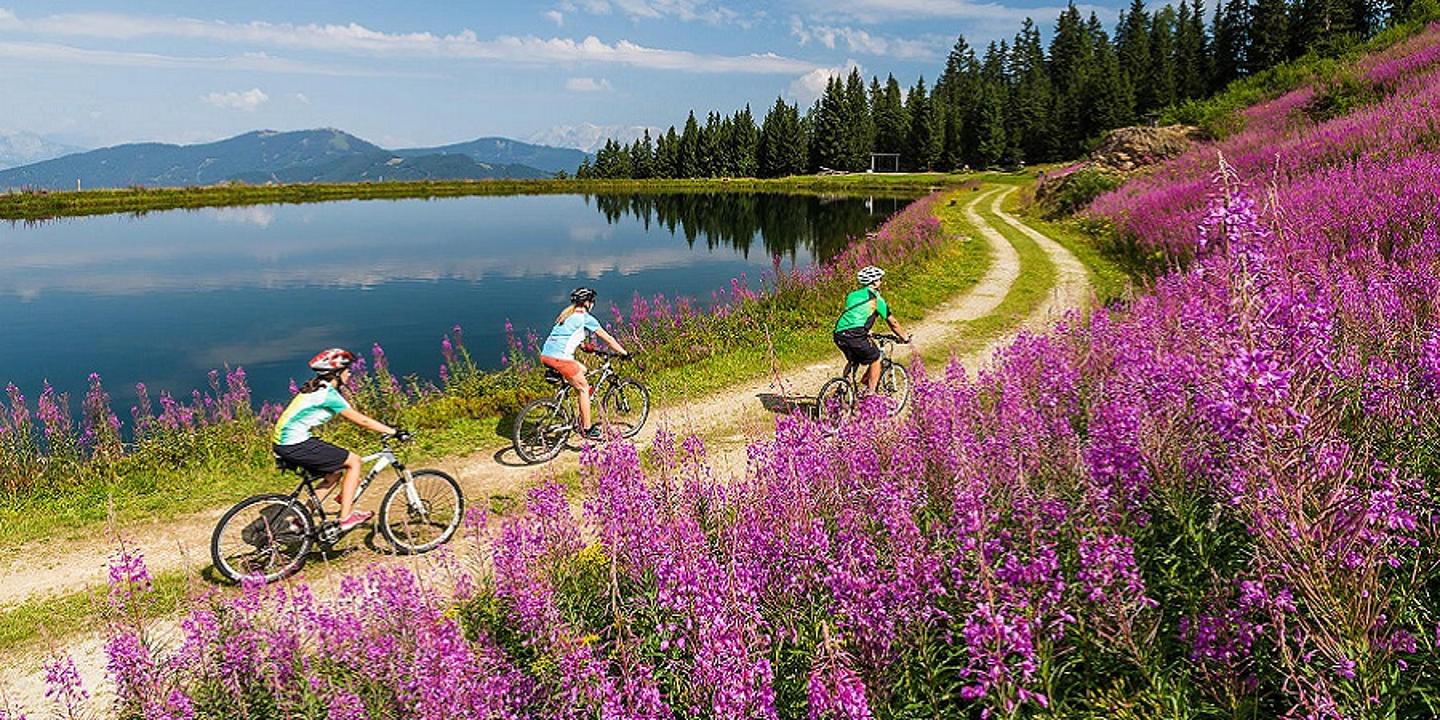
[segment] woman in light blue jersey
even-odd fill
[[[571,304],[560,313],[542,349],[541,362],[561,375],[579,391],[578,402],[582,435],[589,439],[598,441],[602,436],[599,429],[591,424],[590,390],[583,365],[574,359],[574,353],[584,342],[588,334],[595,334],[616,352],[622,355],[628,354],[621,344],[603,329],[600,324],[589,312],[595,305],[596,291],[587,287],[575,288],[570,295]]]

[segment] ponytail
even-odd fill
[[[322,388],[325,384],[334,382],[340,373],[334,371],[330,371],[322,374],[318,374],[304,383],[299,389],[300,394],[306,394],[314,392]]]
[[[554,322],[558,325],[562,323],[580,309],[580,305],[572,304],[563,309]]]

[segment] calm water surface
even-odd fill
[[[208,370],[243,365],[257,399],[284,399],[291,378],[304,379],[308,356],[329,345],[361,350],[379,341],[396,372],[435,377],[441,337],[456,323],[464,327],[467,347],[483,365],[499,365],[505,320],[543,334],[575,285],[594,285],[601,293],[600,317],[609,318],[608,300],[627,308],[632,294],[685,294],[704,300],[744,272],[753,286],[771,267],[773,255],[799,267],[829,257],[904,205],[904,200],[731,194],[639,196],[520,196],[263,206],[70,219],[33,226],[0,223],[0,383],[14,382],[33,402],[45,378],[78,401],[90,372],[99,372],[123,418],[137,382],[182,396],[205,384]]]

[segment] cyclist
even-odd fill
[[[595,305],[596,291],[588,287],[577,287],[570,295],[571,304],[561,311],[552,330],[544,343],[541,354],[541,363],[560,374],[577,390],[581,433],[590,440],[598,440],[602,437],[599,427],[591,424],[590,389],[586,378],[584,365],[574,359],[574,353],[591,333],[599,337],[617,353],[623,356],[628,354],[621,344],[602,328],[600,324],[589,312]]]
[[[877,389],[881,368],[881,351],[870,337],[871,328],[877,318],[883,318],[902,343],[909,343],[911,339],[891,313],[888,305],[878,290],[885,273],[883,269],[875,266],[866,266],[857,272],[857,280],[861,287],[847,294],[844,303],[844,310],[836,323],[833,336],[834,341],[848,362],[864,367],[863,380],[868,391],[873,394]]]
[[[404,436],[403,431],[375,420],[352,408],[338,390],[350,380],[350,367],[356,359],[353,353],[340,348],[331,348],[321,352],[310,360],[309,366],[317,375],[304,383],[277,421],[272,440],[274,454],[282,459],[326,476],[316,489],[331,488],[342,476],[340,500],[340,530],[346,531],[370,519],[373,513],[354,510],[353,503],[360,478],[361,458],[352,452],[311,436],[311,430],[327,422],[338,415],[360,426],[382,434]]]

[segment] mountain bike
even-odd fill
[[[294,472],[301,477],[298,486],[289,494],[260,494],[241,501],[222,516],[211,538],[211,557],[217,571],[233,582],[251,579],[268,583],[290,576],[302,568],[314,546],[331,546],[343,535],[337,518],[326,513],[314,484],[325,476],[276,457],[276,468],[283,472]],[[377,476],[387,469],[393,469],[397,478],[383,497],[377,517],[379,531],[398,553],[413,554],[428,552],[450,540],[463,518],[464,499],[457,481],[446,473],[431,469],[410,471],[389,447],[395,436],[382,437],[380,451],[362,458],[362,465],[372,465],[358,486],[355,497],[356,504]]]
[[[848,362],[842,375],[828,380],[821,388],[816,398],[816,408],[817,418],[824,426],[833,431],[854,414],[857,400],[862,386],[856,382],[857,364]],[[907,340],[892,334],[871,334],[870,337],[882,351],[880,375],[877,386],[877,395],[887,397],[890,403],[886,417],[894,417],[900,414],[907,404],[910,392],[908,373],[901,364],[893,362],[891,355],[895,344],[906,344]]]
[[[573,432],[577,432],[578,398],[571,398],[574,389],[562,375],[547,367],[544,381],[556,386],[553,396],[535,400],[524,406],[517,416],[513,427],[512,438],[514,448],[520,459],[532,464],[545,462],[557,456]],[[650,407],[650,395],[645,386],[633,378],[621,377],[612,366],[612,359],[623,356],[598,348],[590,350],[603,359],[600,366],[587,372],[592,398],[598,395],[602,400],[592,410],[607,429],[622,438],[634,437],[645,424]]]

